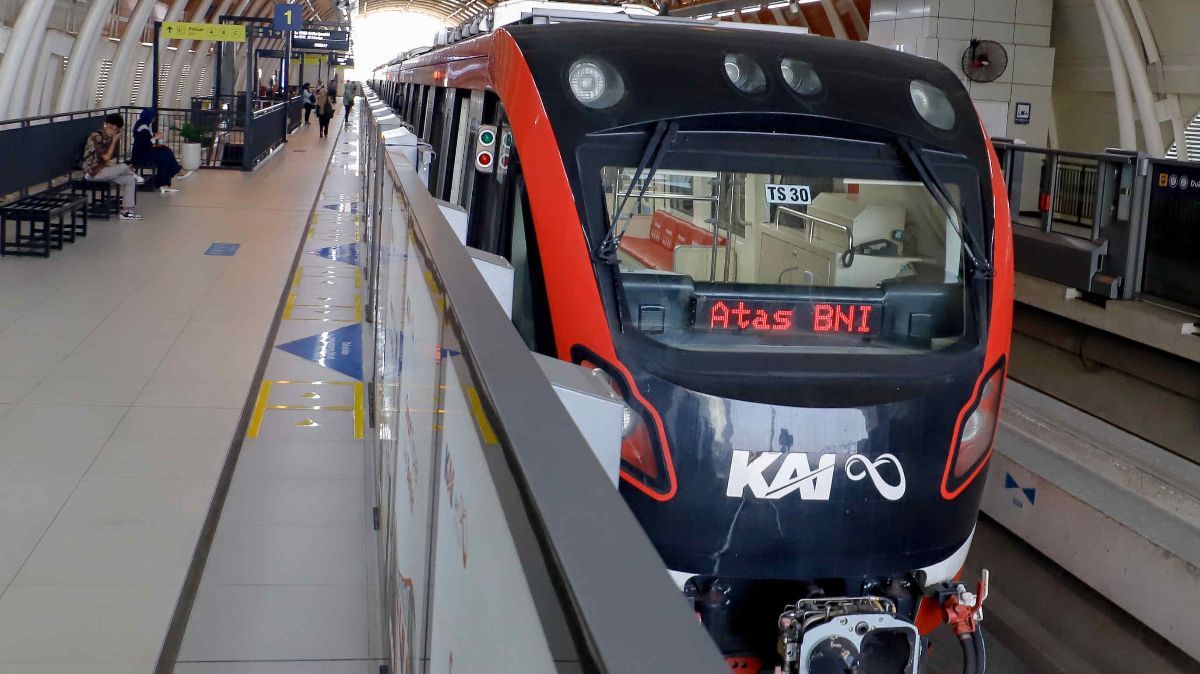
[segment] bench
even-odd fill
[[[119,195],[115,190],[115,184],[107,181],[88,180],[85,176],[71,179],[59,189],[64,189],[77,196],[84,196],[88,199],[87,208],[89,215],[96,218],[107,219],[120,210],[121,201]]]
[[[49,257],[51,249],[61,250],[64,243],[74,243],[76,236],[86,237],[88,216],[87,197],[57,192],[44,192],[36,195],[23,197],[0,206],[0,256],[12,255]],[[8,240],[9,223],[15,225],[13,241]]]
[[[713,242],[713,235],[689,222],[666,211],[658,210],[652,216],[647,237],[626,236],[621,239],[620,249],[641,264],[651,269],[670,271],[674,271],[674,252],[677,247],[685,245],[696,245],[711,246]],[[723,235],[717,242],[720,247],[727,243]]]

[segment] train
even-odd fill
[[[930,632],[947,624],[962,644],[965,672],[983,671],[987,657],[979,623],[987,582],[959,578],[973,535],[999,417],[1009,355],[1013,284],[1011,218],[1000,165],[968,94],[954,72],[935,61],[866,44],[769,27],[692,20],[604,7],[600,13],[533,11],[502,23],[500,6],[429,47],[375,69],[369,84],[428,145],[430,193],[468,211],[467,244],[505,257],[514,269],[512,322],[531,350],[595,370],[623,401],[620,493],[735,672],[919,672],[926,663]]]

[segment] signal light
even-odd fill
[[[590,359],[582,359],[579,364],[584,367],[591,368],[607,382],[616,396],[624,402],[620,459],[622,473],[653,494],[668,497],[674,491],[673,478],[668,473],[664,453],[658,438],[658,429],[648,413],[632,393],[624,377],[607,366],[600,366]]]
[[[478,172],[490,173],[494,170],[495,158],[494,151],[497,138],[497,131],[495,125],[481,125],[476,136],[475,168]]]
[[[1000,360],[978,388],[975,397],[959,419],[958,436],[948,457],[943,479],[942,494],[944,498],[956,498],[980,471],[990,454],[998,427],[998,419],[1005,377],[1004,361]]]

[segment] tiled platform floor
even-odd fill
[[[338,139],[318,140],[315,127],[306,127],[257,172],[203,171],[181,183],[178,195],[138,194],[144,222],[94,221],[90,235],[45,259],[0,259],[0,674],[79,672],[150,672],[157,657],[221,468],[229,448],[304,227]],[[330,459],[299,448],[302,465],[290,470],[320,472]],[[213,241],[242,244],[231,258],[203,255]],[[328,537],[312,541],[306,561],[323,560],[321,549],[344,542]],[[247,463],[246,480],[267,469],[271,448]],[[237,583],[264,578],[217,565],[213,571]],[[283,528],[265,542],[300,545],[294,530]],[[299,671],[222,667],[184,672]],[[263,562],[253,546],[238,550],[248,563]],[[361,457],[337,463],[333,470],[349,470]],[[297,570],[283,579],[312,579]],[[253,591],[238,593],[253,602]]]

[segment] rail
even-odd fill
[[[1014,259],[1018,271],[1081,290],[1099,299],[1154,299],[1193,313],[1200,313],[1200,243],[1195,224],[1200,221],[1200,164],[1152,158],[1145,154],[1114,150],[1091,154],[1025,146],[1003,139],[993,139],[1008,188],[1014,223]]]
[[[462,671],[588,672],[717,674],[729,670],[664,569],[660,558],[602,469],[531,354],[401,148],[387,146],[388,136],[364,105],[360,155],[367,201],[362,209],[369,245],[367,283],[376,296],[368,317],[374,332],[375,354],[366,358],[371,385],[372,467],[380,509],[378,547],[384,645],[390,672],[416,672],[416,663],[453,661]]]

